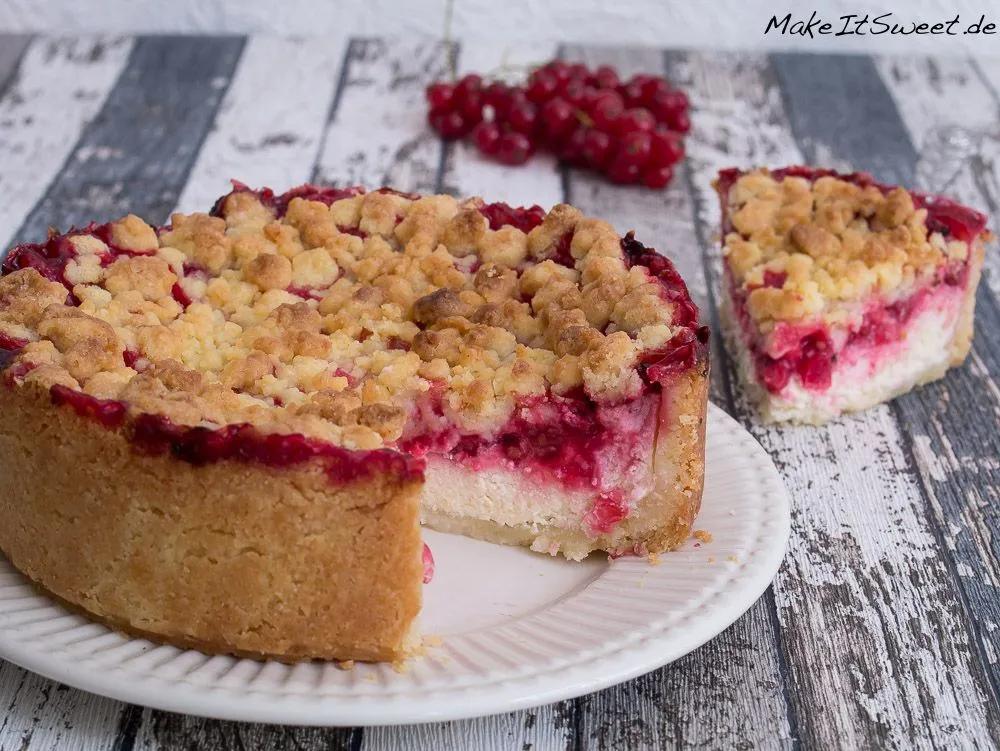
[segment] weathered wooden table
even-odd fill
[[[586,48],[559,49],[566,57],[616,65],[623,72],[662,71],[688,91],[694,107],[687,161],[665,193],[617,187],[541,158],[514,170],[483,162],[467,145],[443,146],[424,125],[423,87],[446,72],[449,46],[433,40],[170,37],[59,39],[0,36],[0,244],[42,237],[47,227],[135,213],[165,221],[171,209],[207,209],[232,178],[281,189],[307,180],[482,195],[515,203],[550,205],[565,199],[628,230],[675,258],[707,315],[712,316],[719,273],[715,200],[709,182],[721,166],[809,162],[870,171],[883,180],[943,190],[994,215],[1000,215],[1000,60],[746,54]],[[767,594],[727,632],[677,663],[601,693],[547,707],[479,720],[413,727],[331,730],[245,725],[178,716],[97,698],[0,663],[0,749],[301,748],[621,748],[684,745],[714,747],[990,747],[1000,744],[1000,254],[992,247],[978,301],[976,343],[968,362],[944,380],[876,409],[823,428],[767,428],[758,424],[742,399],[725,353],[716,345],[713,400],[742,420],[775,459],[793,498],[793,534],[785,563]],[[455,47],[460,69],[487,71],[505,64],[543,61],[557,49],[521,49],[499,42]]]

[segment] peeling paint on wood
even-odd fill
[[[243,44],[241,37],[144,37],[137,40],[123,72],[98,115],[84,131],[60,173],[25,220],[16,237],[21,241],[43,239],[49,226],[64,228],[94,220],[105,221],[133,212],[151,222],[164,223],[177,200],[199,148],[212,123],[218,104],[229,82]]]
[[[26,49],[18,67],[7,77],[7,86],[0,99],[0,196],[0,249],[7,250],[24,217],[36,203],[59,172],[83,129],[99,111],[125,65],[132,47],[131,39],[50,39],[38,38]]]
[[[268,186],[280,191],[310,180],[338,80],[348,40],[341,38],[288,39],[269,37],[248,39],[232,82],[221,105],[213,127],[200,151],[178,204],[178,211],[206,211],[229,187],[229,179],[236,179],[254,187]]]
[[[426,125],[424,90],[427,84],[446,75],[448,47],[440,41],[410,38],[393,40],[376,39],[352,40],[348,49],[339,100],[314,173],[315,182],[339,185],[365,184],[369,189],[389,185],[404,191],[431,192],[435,189],[442,159],[442,144]]]
[[[23,751],[58,751],[71,748],[77,751],[103,751],[110,747],[124,704],[68,688],[4,662],[0,662],[0,749],[19,749]]]

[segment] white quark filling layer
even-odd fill
[[[951,356],[949,343],[954,336],[965,291],[962,287],[943,287],[930,294],[922,308],[910,321],[903,340],[882,346],[863,345],[842,351],[833,373],[831,386],[825,391],[806,390],[794,376],[779,396],[771,393],[755,385],[765,418],[775,421],[793,421],[807,423],[822,423],[845,412],[861,410],[893,398],[922,383],[941,377],[949,367]],[[744,382],[756,384],[755,370],[747,348],[741,345],[738,349],[738,363]]]

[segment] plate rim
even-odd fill
[[[790,501],[784,483],[772,459],[745,427],[716,405],[709,403],[709,426],[715,421],[748,446],[764,473],[760,495],[769,500],[769,537],[753,556],[735,567],[724,585],[708,598],[718,600],[699,620],[699,629],[681,628],[675,621],[592,658],[579,659],[561,667],[479,683],[422,690],[419,697],[409,694],[353,696],[346,702],[342,696],[289,692],[276,693],[251,687],[209,686],[115,666],[96,671],[93,665],[75,666],[63,650],[47,651],[21,639],[6,629],[0,630],[0,657],[39,675],[100,696],[168,711],[227,720],[310,726],[381,726],[466,719],[514,711],[574,698],[624,682],[677,660],[719,635],[757,602],[770,585],[784,557],[791,529]],[[165,646],[129,636],[121,645],[144,643],[154,645],[147,654]],[[62,617],[76,615],[40,591],[48,604],[63,611]],[[270,661],[237,660],[233,666],[252,661],[263,671]],[[104,634],[114,632],[103,625],[89,621]],[[175,649],[182,654],[200,651]],[[13,572],[17,570],[3,559]]]

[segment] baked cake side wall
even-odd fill
[[[683,373],[673,382],[663,388],[659,414],[659,425],[653,451],[654,489],[642,499],[636,513],[624,520],[629,533],[642,542],[643,547],[651,552],[660,552],[674,549],[688,539],[701,504],[704,484],[706,433],[710,362],[706,357],[698,366]]]
[[[310,463],[280,469],[229,461],[197,467],[167,456],[138,456],[125,435],[83,418],[67,407],[53,407],[47,390],[29,384],[18,388],[0,387],[0,547],[14,565],[49,593],[119,629],[211,651],[288,659],[317,658],[381,660],[402,658],[421,601],[422,549],[418,519],[419,480],[380,475],[345,484],[331,483],[320,466]]]

